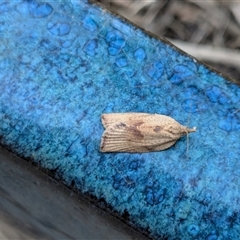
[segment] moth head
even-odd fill
[[[168,127],[169,131],[170,132],[175,135],[181,136],[186,135],[189,133],[194,132],[196,131],[196,127],[190,128],[189,128],[185,126],[180,125],[180,126],[171,125]]]
[[[182,126],[184,134],[184,135],[189,133],[194,132],[196,131],[196,127],[190,128],[183,126]]]

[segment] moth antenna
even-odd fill
[[[240,111],[240,109],[238,109],[232,114],[235,114]]]
[[[187,161],[189,160],[189,133],[187,130],[187,150],[186,148]],[[187,126],[189,126],[189,113],[188,116]]]
[[[189,160],[189,134],[187,131],[187,148],[186,152],[187,156],[187,160]]]

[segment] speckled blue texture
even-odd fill
[[[66,185],[73,185],[81,191],[102,199],[120,214],[128,213],[130,222],[135,226],[149,231],[154,238],[177,239],[240,239],[240,215],[239,211],[240,195],[240,87],[230,83],[195,60],[179,52],[171,46],[147,34],[97,6],[89,4],[85,1],[55,1],[43,2],[15,0],[0,2],[0,138],[1,144],[10,148],[22,157],[31,159],[45,168],[53,171],[56,177],[63,180]],[[129,111],[166,114],[174,118],[184,125],[197,126],[197,132],[179,140],[173,147],[165,151],[140,154],[103,154],[98,151],[103,128],[100,119],[100,114],[108,112],[127,112]]]

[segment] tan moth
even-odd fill
[[[102,114],[101,119],[105,130],[102,136],[100,148],[101,152],[144,152],[159,151],[164,150],[174,145],[177,140],[181,137],[189,133],[196,131],[196,127],[190,128],[182,125],[172,118],[168,116],[158,114],[138,113],[131,112],[129,113],[116,113]]]

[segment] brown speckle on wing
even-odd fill
[[[187,134],[187,133],[196,131],[196,128],[190,129],[184,126],[183,126],[172,118],[164,115],[155,114],[139,113],[113,113],[109,114],[102,114],[102,122],[105,128],[101,141],[100,151],[105,152],[142,152],[159,151],[164,150],[174,145],[177,140],[182,136]]]

